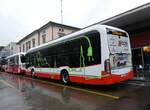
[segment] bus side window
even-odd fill
[[[24,63],[26,62],[26,56],[25,55],[21,55],[21,62]]]
[[[84,35],[83,36],[84,40],[82,42],[83,50],[83,54],[85,62],[85,66],[95,65],[96,64],[100,64],[101,62],[101,50],[100,46],[101,48],[100,44],[101,46],[100,39],[100,34],[96,31],[92,31]]]
[[[29,62],[29,66],[31,66],[31,53],[29,56],[29,60],[28,58]]]
[[[70,67],[80,67],[80,39],[78,39],[74,40],[68,41],[67,48],[67,55],[70,62],[70,64],[69,62]]]
[[[26,56],[26,62],[25,60],[26,63],[25,64],[27,69],[30,65],[29,64],[29,55]]]

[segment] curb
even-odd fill
[[[146,79],[148,78],[142,77],[133,77],[133,79],[128,80],[131,81],[137,81],[146,82],[150,82],[150,78]]]

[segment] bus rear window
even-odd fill
[[[111,54],[118,53],[129,53],[129,40],[127,34],[124,32],[113,30],[107,29],[108,43],[109,49]]]
[[[124,32],[117,31],[115,30],[107,29],[107,34],[109,34],[119,36],[127,37],[127,34]]]

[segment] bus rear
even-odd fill
[[[133,77],[132,64],[132,57],[131,53],[129,37],[127,33],[124,31],[118,30],[116,29],[106,28],[107,34],[108,49],[109,53],[109,58],[105,60],[104,64],[105,72],[103,73],[107,74],[103,76],[105,76],[110,80],[106,81],[107,83],[108,84],[112,84],[118,82],[127,80],[132,78]],[[105,78],[106,77],[102,78],[105,79]]]
[[[9,56],[6,58],[7,62],[7,66],[5,71],[11,73],[17,73],[18,74],[25,73],[25,63],[22,62],[23,58],[25,54],[23,53],[19,53]]]

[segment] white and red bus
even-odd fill
[[[84,84],[99,85],[108,85],[113,84],[133,78],[133,72],[132,67],[130,43],[128,33],[123,30],[114,27],[102,25],[96,24],[98,25],[91,26],[76,32],[57,39],[41,45],[33,48],[29,50],[26,54],[26,74],[39,77],[55,79],[60,80],[64,83],[75,82]]]
[[[21,53],[23,52],[12,55],[8,56],[6,59],[7,65],[6,63],[5,71],[9,73],[14,73],[21,74],[25,73],[25,64],[26,63],[22,63],[22,60],[24,60],[24,59],[25,53]],[[26,61],[23,61],[24,62]]]

